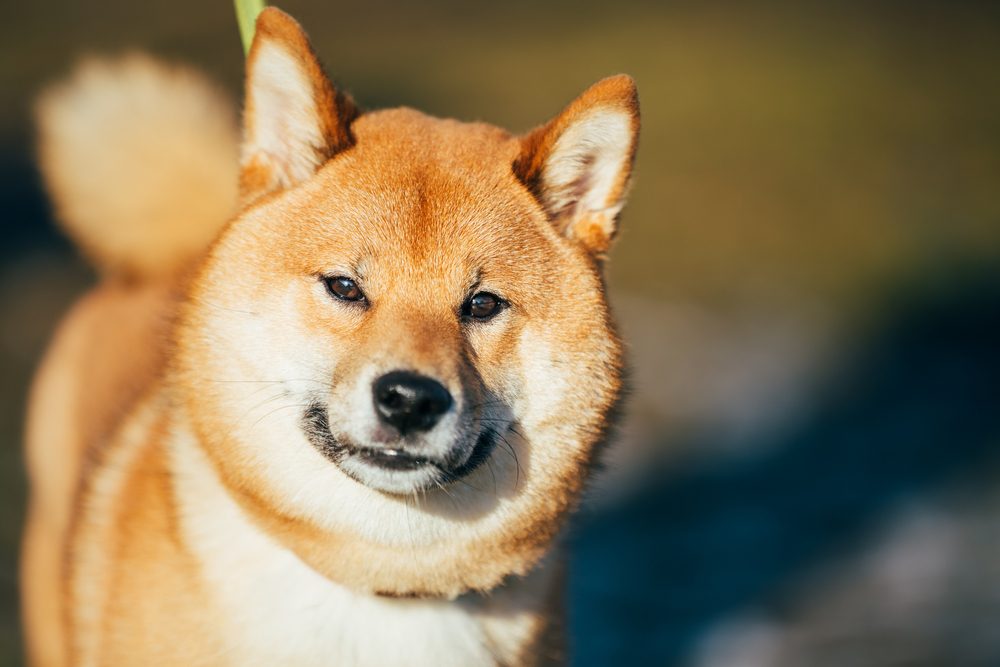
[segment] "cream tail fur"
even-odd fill
[[[185,68],[168,66],[140,54],[116,60],[92,60],[84,62],[67,81],[46,91],[38,102],[39,156],[43,175],[61,224],[105,274],[130,278],[150,278],[170,274],[205,249],[231,215],[237,202],[239,135],[232,103],[200,75]]]

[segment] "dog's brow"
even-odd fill
[[[354,262],[353,262],[351,266],[354,277],[360,281],[365,280],[370,263],[368,257],[364,257]]]
[[[469,288],[468,289],[468,294],[470,295],[475,292],[482,283],[483,273],[482,267],[478,267],[474,269],[470,282],[468,281]]]

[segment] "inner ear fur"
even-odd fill
[[[267,7],[259,15],[253,42],[247,58],[245,87],[244,140],[242,149],[240,187],[242,204],[246,205],[267,193],[292,186],[310,177],[324,163],[337,153],[354,144],[350,126],[359,113],[352,99],[334,88],[324,71],[302,28],[292,17],[273,7]]]
[[[617,75],[597,82],[571,103],[554,119],[522,137],[520,153],[513,163],[513,172],[536,197],[552,222],[560,232],[582,244],[590,253],[600,257],[608,250],[616,232],[618,215],[623,207],[631,178],[640,125],[638,96],[634,80],[626,75]]]

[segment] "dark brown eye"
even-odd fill
[[[488,292],[479,292],[472,296],[464,305],[462,311],[463,316],[469,318],[479,320],[488,320],[495,316],[503,309],[505,302],[497,296]]]
[[[364,295],[355,281],[349,278],[340,276],[334,277],[324,277],[323,281],[328,292],[335,298],[346,301],[355,302],[364,300]]]

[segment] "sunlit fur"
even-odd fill
[[[180,251],[170,271],[143,270],[143,253],[127,257],[144,281],[106,281],[82,302],[62,326],[35,383],[27,438],[33,487],[24,561],[25,613],[31,659],[38,665],[528,664],[557,659],[561,570],[555,542],[586,481],[620,395],[622,352],[605,304],[601,266],[628,183],[639,121],[634,85],[623,75],[595,84],[553,121],[522,138],[491,126],[436,119],[406,108],[362,113],[326,79],[300,27],[274,8],[263,11],[248,62],[245,140],[241,154],[239,212],[202,256],[191,263]],[[454,396],[453,408],[418,443],[436,457],[466,460],[486,433],[496,444],[480,465],[459,475],[389,471],[352,461],[339,446],[383,447],[387,438],[372,409],[371,381],[399,368],[437,379]],[[461,306],[475,290],[494,293],[510,305],[488,322],[461,317]],[[363,306],[331,298],[321,277],[349,275],[366,294]],[[100,187],[127,191],[133,174],[121,172]],[[47,173],[58,172],[59,142],[49,141]],[[85,237],[102,257],[103,235]],[[54,187],[56,198],[74,190]]]
[[[103,272],[119,278],[156,278],[200,254],[235,209],[237,184],[232,173],[238,157],[236,119],[229,101],[200,75],[186,68],[166,66],[140,54],[115,61],[91,59],[83,63],[71,81],[51,88],[38,100],[39,155],[58,218]]]

